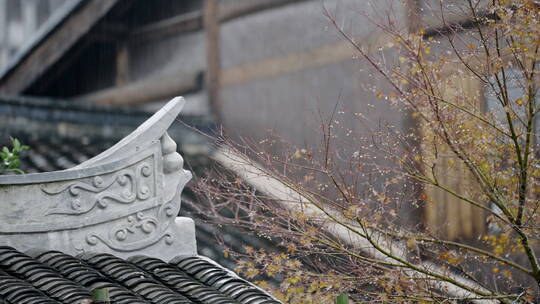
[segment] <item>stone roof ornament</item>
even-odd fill
[[[191,173],[183,169],[183,159],[176,151],[176,144],[166,132],[181,110],[185,102],[181,96],[172,100],[134,131],[111,148],[71,169],[60,171],[21,175],[0,176],[0,244],[11,246],[20,250],[35,248],[50,248],[74,255],[86,252],[103,252],[126,258],[135,254],[143,254],[166,260],[181,255],[196,255],[195,231],[192,219],[177,216],[180,208],[181,192],[191,177]]]

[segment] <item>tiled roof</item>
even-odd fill
[[[22,133],[12,134],[24,144],[30,146],[29,150],[23,152],[21,156],[21,168],[25,173],[48,172],[68,169],[91,158],[112,146],[115,142],[107,138],[62,138],[57,134],[51,133],[49,137],[37,137]],[[191,190],[187,189],[182,193],[182,204],[181,215],[190,217],[195,220],[197,232],[197,245],[199,253],[210,258],[231,269],[236,266],[232,260],[224,257],[223,253],[224,247],[220,246],[216,239],[216,235],[220,236],[224,241],[236,251],[240,251],[244,245],[259,248],[276,246],[268,240],[245,232],[234,227],[221,227],[217,230],[215,226],[204,222],[202,215],[198,214],[192,205],[197,202]],[[196,159],[187,155],[186,160],[192,169],[202,170],[203,162],[207,159]],[[0,146],[10,146],[8,135],[0,136]]]
[[[26,173],[48,172],[69,169],[95,156],[111,146],[115,143],[105,138],[90,139],[84,138],[71,139],[67,138],[60,141],[56,134],[51,134],[50,138],[33,138],[32,136],[19,133],[11,135],[19,139],[24,145],[28,145],[31,149],[24,151],[21,157],[21,168]],[[4,145],[10,146],[8,140],[0,141]],[[5,135],[3,139],[8,139]]]
[[[23,253],[11,247],[4,246],[0,248],[0,303],[68,303],[79,304],[85,300],[91,299],[92,290],[100,288],[108,288],[111,302],[131,304],[144,303],[208,303],[217,304],[234,303],[265,304],[280,303],[263,291],[212,261],[200,256],[178,257],[167,263],[161,260],[145,256],[134,256],[125,260],[109,254],[97,253],[87,253],[74,257],[58,251],[35,250]]]
[[[134,129],[148,117],[148,113],[137,112],[133,109],[115,108],[105,108],[81,104],[74,104],[55,100],[0,96],[0,146],[9,145],[9,136],[16,137],[31,148],[21,154],[21,168],[27,173],[58,171],[70,168],[83,162],[106,150]],[[198,253],[208,257],[231,269],[236,266],[234,262],[223,255],[223,250],[228,247],[241,252],[243,245],[258,248],[268,248],[276,246],[273,241],[255,235],[235,227],[217,227],[205,221],[203,215],[197,213],[197,209],[191,205],[197,203],[192,191],[186,188],[182,195],[183,201],[180,215],[193,218],[196,224],[196,234]],[[185,157],[186,162],[191,170],[202,172],[204,167],[211,167],[210,158],[203,153],[193,154],[182,152],[183,147],[205,146],[205,140],[195,138],[197,133],[189,130],[177,122],[169,132],[175,134],[178,139],[178,148]],[[205,118],[192,116],[181,116],[181,120],[207,134],[212,127]],[[216,235],[226,244],[225,248],[216,239]]]

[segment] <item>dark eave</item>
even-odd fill
[[[68,1],[57,13],[55,13],[39,31],[33,39],[24,47],[17,54],[0,73],[0,93],[7,94],[20,94],[27,88],[56,62],[64,56],[66,52],[90,30],[119,0],[93,0],[91,1],[79,0]]]
[[[114,143],[132,131],[150,116],[150,113],[133,107],[108,106],[76,103],[57,99],[4,96],[0,96],[0,141],[4,141],[10,136],[19,138],[23,143],[38,146],[53,147],[57,144],[65,143],[64,146],[85,147],[91,144],[91,152],[83,149],[85,154],[90,157],[95,156],[95,148],[107,149]],[[173,138],[179,138],[179,149],[189,154],[208,153],[208,139],[198,132],[212,134],[214,127],[213,123],[208,117],[199,115],[181,115],[168,131]],[[57,168],[55,170],[69,168]],[[48,153],[45,148],[44,153]]]
[[[50,71],[54,69],[58,73],[64,70],[56,65],[67,60],[69,65],[68,56],[75,54],[86,47],[85,43],[98,39],[109,42],[117,40],[118,35],[127,37],[131,42],[136,41],[144,42],[149,40],[162,38],[166,36],[179,35],[186,32],[202,30],[202,12],[197,11],[160,20],[146,24],[132,24],[131,28],[117,20],[135,3],[135,7],[147,2],[127,0],[94,0],[90,1],[80,0],[73,0],[68,2],[53,15],[26,46],[21,49],[0,73],[0,94],[11,95],[17,95],[28,94],[37,82],[46,82],[55,81],[54,73],[49,75]],[[220,6],[219,21],[225,22],[264,10],[276,8],[284,5],[307,0],[238,0]]]

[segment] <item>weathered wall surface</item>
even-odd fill
[[[199,31],[178,36],[173,36],[167,37],[158,41],[155,40],[150,43],[133,43],[130,47],[130,80],[135,81],[154,76],[172,74],[181,72],[187,75],[196,73],[205,69],[205,57],[204,32]]]
[[[264,137],[269,129],[274,129],[298,144],[312,144],[320,142],[317,111],[328,113],[339,100],[340,110],[367,115],[376,123],[387,121],[399,125],[403,116],[380,100],[376,100],[373,93],[367,89],[372,85],[378,85],[382,91],[389,89],[381,78],[372,72],[365,62],[356,58],[354,50],[337,32],[324,15],[324,7],[336,13],[337,18],[354,37],[364,45],[370,46],[376,51],[375,45],[384,43],[384,37],[364,15],[382,19],[389,10],[404,24],[404,10],[399,0],[377,1],[334,0],[330,1],[300,1],[254,13],[222,23],[220,27],[221,88],[220,108],[225,127],[233,134],[257,138]],[[204,30],[153,40],[144,44],[130,43],[130,81],[137,81],[161,75],[185,75],[190,78],[206,69],[206,47]],[[193,99],[199,105],[188,105],[186,111],[209,111],[199,92]],[[345,123],[351,128],[361,130],[359,122],[349,118]],[[187,93],[188,103],[192,100]],[[385,56],[393,55],[386,51]]]
[[[369,117],[376,123],[380,120],[400,124],[402,115],[380,100],[375,100],[374,93],[368,90],[369,85],[379,86],[382,91],[389,89],[381,78],[370,69],[366,62],[355,58],[357,54],[337,32],[324,15],[324,5],[318,1],[307,1],[257,13],[221,25],[221,58],[224,71],[221,99],[224,122],[228,129],[244,136],[263,137],[268,129],[274,129],[287,139],[299,144],[314,144],[320,142],[318,111],[329,114],[337,101],[341,110],[352,113],[359,112]],[[336,13],[337,18],[354,37],[364,45],[374,45],[385,39],[362,14],[375,16],[388,7],[376,2],[376,6],[368,5],[369,1],[324,1],[325,7]],[[344,123],[351,129],[362,130],[357,120],[348,118]],[[396,14],[404,14],[395,1],[394,8]]]

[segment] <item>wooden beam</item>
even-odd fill
[[[32,84],[47,70],[68,52],[93,26],[100,19],[116,4],[118,0],[95,0],[91,1],[85,1],[64,19],[62,24],[53,29],[44,39],[44,41],[39,44],[16,64],[10,70],[6,71],[0,80],[0,93],[7,94],[20,94]]]
[[[462,16],[451,16],[446,19],[444,25],[441,20],[433,17],[429,18],[425,17],[419,20],[423,20],[422,27],[426,29],[423,37],[426,39],[432,37],[447,35],[451,35],[457,32],[462,32],[469,29],[474,28],[479,24],[482,25],[483,21],[483,18],[485,18],[493,20],[497,20],[498,17],[494,14],[483,11],[479,11],[478,16],[480,21],[475,21],[472,17]]]
[[[100,104],[123,105],[134,105],[168,98],[191,91],[200,90],[200,74],[196,73],[191,74],[177,73],[177,74],[157,76],[120,87],[115,87],[72,98],[76,101]]]
[[[301,71],[309,68],[322,66],[328,64],[338,63],[347,60],[351,60],[357,52],[348,41],[340,41],[335,43],[324,45],[307,51],[290,54],[286,56],[270,58],[256,62],[225,69],[221,72],[221,86],[229,86],[243,83],[257,79],[275,77],[283,74]],[[370,46],[365,50],[368,52],[373,52],[393,39],[388,35],[375,34],[370,37],[362,38],[366,46]]]
[[[132,31],[129,36],[130,40],[137,42],[137,41],[141,42],[151,40],[161,39],[182,33],[200,30],[203,27],[202,14],[199,10],[191,13],[183,14],[143,26]]]
[[[336,43],[325,45],[309,51],[291,54],[287,56],[271,58],[256,62],[226,69],[219,69],[218,88],[245,83],[253,80],[278,76],[283,74],[340,62],[352,59],[356,51],[352,48],[348,42],[341,41]],[[203,70],[188,74],[183,72],[146,79],[120,87],[111,88],[86,95],[75,97],[74,100],[104,104],[140,104],[170,97],[201,89],[201,77]],[[373,52],[392,39],[388,36],[380,35],[375,35],[363,39],[369,47],[366,51]],[[209,76],[207,76],[205,82],[208,87]]]
[[[205,82],[211,112],[214,117],[216,122],[221,122],[221,111],[219,91],[220,85],[220,76],[221,70],[220,63],[219,30],[219,4],[217,0],[204,0],[203,18],[205,31],[206,43],[206,64],[207,62]]]
[[[203,27],[203,13],[199,11],[195,11],[187,14],[180,15],[163,20],[143,26],[132,31],[130,35],[130,40],[137,42],[142,42],[150,40],[161,39],[179,34],[201,30]],[[226,22],[238,18],[264,10],[270,9],[297,2],[308,1],[306,0],[237,0],[231,1],[226,4],[219,2],[219,19],[220,23]]]
[[[234,0],[236,1],[223,2],[220,6],[220,22],[225,22],[251,14],[266,10],[275,8],[294,3],[308,1],[306,0]]]
[[[128,27],[120,23],[101,23],[95,27],[87,36],[91,39],[96,41],[100,41],[112,43],[116,43],[118,40],[123,39],[127,36],[128,32]]]

